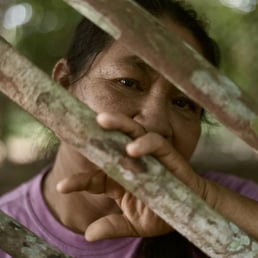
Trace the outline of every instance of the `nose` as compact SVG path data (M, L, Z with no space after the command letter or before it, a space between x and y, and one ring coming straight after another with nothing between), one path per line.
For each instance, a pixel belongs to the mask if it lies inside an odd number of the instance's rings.
M172 141L173 133L172 123L167 105L164 99L162 99L157 96L147 96L142 102L140 110L138 112L133 118L136 122L143 126L147 132L154 132L159 134L165 138Z

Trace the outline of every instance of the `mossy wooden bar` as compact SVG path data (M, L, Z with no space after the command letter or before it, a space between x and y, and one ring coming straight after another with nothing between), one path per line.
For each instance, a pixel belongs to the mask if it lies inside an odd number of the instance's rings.
M98 127L95 121L95 113L69 94L66 90L55 83L46 75L25 58L17 53L8 43L0 39L0 90L43 123L54 131L59 138L74 146L79 151L102 169L110 176L142 200L161 217L168 223L211 257L254 257L258 255L258 244L235 225L226 220L212 209L207 206L205 202L198 197L153 158L148 155L137 162L125 155L123 145L129 141L128 137L118 132L107 132ZM6 230L2 229L0 236L4 239ZM122 165L131 163L130 170ZM0 240L0 248L4 247L5 242Z
M115 38L120 40L125 46L139 56L147 63L162 74L174 85L184 92L207 110L211 112L217 119L251 146L254 150L258 151L258 128L254 125L258 118L258 105L250 101L246 95L242 92L236 84L220 73L207 61L198 53L188 45L184 43L174 34L166 30L164 26L159 23L157 19L142 9L137 4L130 0L63 0Z
M0 210L0 248L9 254L14 258L68 258L70 257L65 255L56 249L50 246L49 244L42 240L13 219L5 214Z
M72 145L84 155L94 162L113 178L143 201L168 223L211 257L258 257L258 244L243 232L234 224L226 220L207 205L154 159L150 157L145 157L136 163L124 155L123 146L129 139L120 133L105 132L96 125L94 113L51 80L42 72L23 57L15 52L4 40L0 40L0 90L54 131L59 138ZM116 39L120 39L128 47L154 68L162 73L168 80L211 112L224 124L255 149L258 150L257 122L258 113L255 105L249 103L244 95L235 84L221 74L197 53L166 30L150 15L143 11L131 1L113 0L64 0L69 4L85 15L109 33ZM132 164L132 171L122 166L124 160ZM0 232L0 238L6 235L4 227ZM0 248L4 248L5 241L0 241ZM15 241L14 236L7 238ZM142 172L134 173L134 169ZM6 220L4 214L1 220Z

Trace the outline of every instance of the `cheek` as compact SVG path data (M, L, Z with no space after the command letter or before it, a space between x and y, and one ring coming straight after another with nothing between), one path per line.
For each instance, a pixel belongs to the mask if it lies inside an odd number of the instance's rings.
M92 83L85 87L81 85L76 86L75 95L90 108L97 113L106 112L110 112L121 113L125 114L129 116L133 113L136 106L134 102L133 104L130 99L126 98L122 98L121 95L117 94L104 85L96 83L96 84Z
M201 129L200 122L196 121L192 121L194 122L189 122L182 124L181 122L181 126L176 129L175 130L174 134L175 138L174 139L174 143L175 147L186 160L190 160L191 157L196 147L201 133Z

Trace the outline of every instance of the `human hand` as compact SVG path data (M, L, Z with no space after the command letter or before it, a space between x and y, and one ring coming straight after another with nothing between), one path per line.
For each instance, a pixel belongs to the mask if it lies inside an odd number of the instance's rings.
M104 194L114 200L120 208L122 212L121 214L110 214L100 218L89 225L86 231L85 236L88 241L94 241L104 239L129 236L152 236L167 233L173 229L148 208L143 202L139 200L100 170L99 172L91 175L84 173L76 174L61 181L57 186L57 190L62 193L70 193L76 191L87 191L96 194ZM185 183L194 190L200 191L199 181L199 177L194 173L189 165L164 137L152 132L146 132L142 126L130 118L122 114L115 114L103 113L98 115L97 120L100 126L107 129L118 130L128 134L131 138L135 139L126 146L126 151L129 156L136 158L147 154L151 154L155 157Z

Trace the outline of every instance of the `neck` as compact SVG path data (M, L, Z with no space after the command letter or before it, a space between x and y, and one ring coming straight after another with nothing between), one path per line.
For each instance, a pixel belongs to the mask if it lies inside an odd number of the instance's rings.
M70 147L62 143L59 150L52 170L46 176L43 183L43 194L48 207L57 220L72 231L79 233L84 233L87 228L91 223L104 216L114 213L120 213L121 211L113 200L103 195L91 194L85 191L75 192L68 194L61 194L56 191L56 186L58 182L65 178L74 174L83 173L92 173L98 168Z

